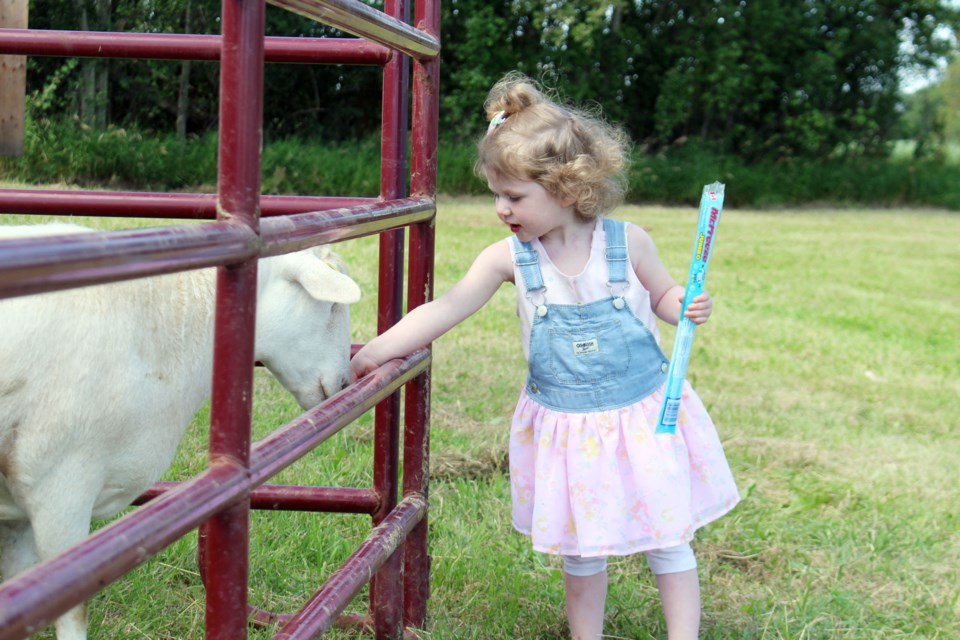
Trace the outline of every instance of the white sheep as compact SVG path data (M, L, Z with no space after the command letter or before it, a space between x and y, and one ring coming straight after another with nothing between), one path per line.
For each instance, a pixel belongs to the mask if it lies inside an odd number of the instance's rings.
M213 268L90 287L0 300L0 570L5 579L61 551L89 535L91 519L114 516L160 478L170 463L185 429L211 391L215 285ZM349 383L349 306L360 298L360 288L343 272L339 259L325 247L260 260L258 270L256 356L306 409L314 406ZM58 640L81 640L86 637L86 606L78 606L60 618L56 624ZM90 231L75 225L55 224L0 228L0 238Z

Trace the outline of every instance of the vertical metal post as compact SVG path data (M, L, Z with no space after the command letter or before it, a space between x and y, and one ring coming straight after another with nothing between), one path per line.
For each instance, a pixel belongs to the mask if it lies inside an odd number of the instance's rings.
M393 58L385 65L383 76L381 151L381 198L393 199L405 196L406 167L408 74L406 56L394 51ZM373 525L378 526L397 505L399 485L400 395L395 393L378 405L375 418L374 487L381 497L380 509L373 516ZM401 638L403 630L402 575L402 552L397 550L371 580L370 601L375 637L380 638ZM378 331L382 333L402 317L404 233L402 229L381 234ZM409 16L406 0L385 0L384 12L406 22Z
M426 62L414 61L411 178L412 193L436 196L439 98L439 57ZM405 400L404 471L403 494L420 493L427 498L429 479L429 438L430 368L407 385ZM423 628L426 617L426 603L429 596L430 562L427 546L428 513L409 534L404 544L404 624L408 627ZM408 294L408 305L411 309L433 298L435 225L432 221L413 225L410 229L410 260ZM416 5L414 25L433 36L440 37L440 0L419 0Z
M260 158L262 115L263 62L265 4L257 0L222 0L223 35L221 61L218 195L217 219L247 225L259 232ZM256 306L257 260L253 259L238 265L218 268L209 462L249 467ZM206 639L241 640L246 638L249 530L249 498L207 520L201 531L206 580Z

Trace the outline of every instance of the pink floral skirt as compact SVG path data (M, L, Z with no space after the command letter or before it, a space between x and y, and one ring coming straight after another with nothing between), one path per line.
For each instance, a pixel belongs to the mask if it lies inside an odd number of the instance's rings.
M664 393L662 388L638 403L619 409L590 413L568 413L543 407L522 391L512 422L509 454L514 528L532 537L533 548L540 552L588 557L629 554L674 546L691 541L695 530L730 511L740 498L714 425L699 397L685 382L676 434L654 434Z

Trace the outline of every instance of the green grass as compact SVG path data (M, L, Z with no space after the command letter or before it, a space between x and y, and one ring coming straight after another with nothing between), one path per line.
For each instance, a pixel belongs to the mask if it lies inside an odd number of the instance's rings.
M696 542L703 592L703 639L950 639L960 637L960 444L956 435L960 408L960 215L936 210L884 209L746 211L728 206L721 222L708 285L715 299L714 318L697 332L689 374L716 421L744 501L733 512L698 532ZM509 481L504 468L509 417L525 372L517 334L513 289L505 286L487 307L435 343L430 538L433 570L426 639L548 639L565 637L562 578L556 562L536 555L509 523ZM370 522L362 516L256 513L252 517L251 603L276 611L294 611L364 537ZM195 536L188 536L94 598L91 604L92 635L103 638L202 638L203 594L195 563ZM461 275L481 248L507 234L494 217L489 199L441 199L437 227L437 292L445 290ZM612 561L605 638L666 638L654 583L641 556ZM278 478L277 482L369 485L371 476L372 422L368 414ZM684 279L695 229L695 208L630 207L617 214L649 229L664 260L678 279ZM376 239L368 238L339 245L366 295L354 309L354 341L372 337L376 304ZM255 427L261 434L299 414L295 404L267 374L256 372ZM207 413L200 413L166 478L182 479L204 468ZM332 638L367 637L338 630ZM665 349L672 347L672 330L664 330ZM253 630L250 638L269 638L270 632ZM365 610L362 598L349 610Z

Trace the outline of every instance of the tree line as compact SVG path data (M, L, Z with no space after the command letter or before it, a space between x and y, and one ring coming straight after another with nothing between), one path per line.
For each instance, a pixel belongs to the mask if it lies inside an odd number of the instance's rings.
M482 103L489 87L507 71L517 69L556 89L563 99L600 111L610 119L622 123L637 143L654 151L694 139L747 160L883 154L892 139L936 137L944 130L928 117L904 118L908 103L900 88L903 74L931 69L953 53L960 14L947 0L565 0L447 0L442 4L441 131L454 140L471 140L484 131ZM217 63L30 57L28 69L28 101L32 118L75 117L94 128L112 125L192 135L217 129L218 68ZM290 137L337 141L361 139L378 131L381 76L377 67L268 64L265 71L264 134L267 141ZM30 8L30 28L177 33L219 33L220 0L32 0ZM334 29L268 5L266 35L324 37L344 35Z

